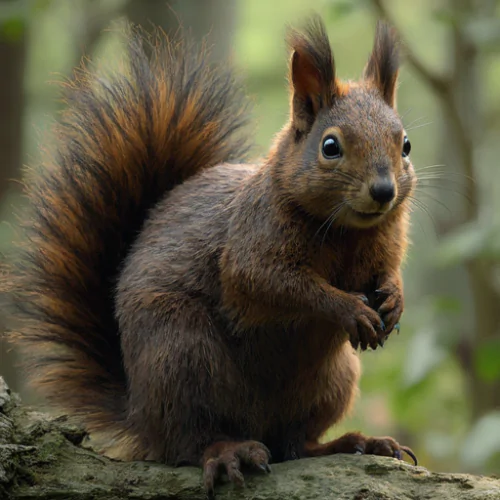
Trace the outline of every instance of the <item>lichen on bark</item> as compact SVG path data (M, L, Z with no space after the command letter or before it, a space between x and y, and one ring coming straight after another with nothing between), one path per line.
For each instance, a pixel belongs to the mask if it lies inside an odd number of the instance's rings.
M78 500L201 500L205 498L201 483L201 470L192 467L172 468L152 462L119 462L102 456L81 445L87 433L80 427L71 423L66 416L53 417L23 406L16 395L12 394L0 376L0 499L47 500L51 499ZM337 455L336 456L295 461L274 465L272 474L266 476L257 474L247 476L246 487L241 490L227 484L217 488L217 499L250 500L306 500L310 499L381 500L452 500L500 500L500 479L460 474L440 474L393 459L368 456Z

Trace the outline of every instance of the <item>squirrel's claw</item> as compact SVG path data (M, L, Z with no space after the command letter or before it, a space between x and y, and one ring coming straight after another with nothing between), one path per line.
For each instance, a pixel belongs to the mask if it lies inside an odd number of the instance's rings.
M386 324L379 314L370 305L370 300L365 294L358 292L351 292L349 293L358 299L354 305L353 318L348 321L346 329L349 334L349 339L353 348L357 350L359 347L361 351L366 351L369 347L375 351L379 345L382 347L387 337L386 332L387 329Z
M387 284L382 288L380 288L375 291L378 297L376 303L377 311L386 327L385 330L388 334L394 329L399 330L399 320L403 311L403 299L402 292L398 286L394 284Z
M271 473L271 469L268 463L262 463L257 466L261 469L261 470L267 473Z
M241 464L257 468L266 473L270 473L271 469L269 465L271 458L271 454L268 448L262 443L255 441L229 442L217 442L211 445L205 452L205 456L203 466L203 475L206 494L211 499L215 498L215 485L221 477L222 472L226 473L230 481L236 485L241 487L245 485L244 477L241 471Z
M414 461L414 465L417 466L418 466L418 461L416 456L413 451L409 447L405 446L401 446L400 449L408 455Z

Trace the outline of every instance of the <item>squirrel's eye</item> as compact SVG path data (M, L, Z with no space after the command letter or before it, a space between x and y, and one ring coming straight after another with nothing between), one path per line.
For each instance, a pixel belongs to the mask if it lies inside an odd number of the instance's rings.
M404 139L402 155L403 158L407 158L410 153L411 149L411 144L407 136L405 136Z
M323 156L327 159L334 159L342 157L342 151L339 143L337 139L333 136L329 135L323 141L322 148L322 152Z

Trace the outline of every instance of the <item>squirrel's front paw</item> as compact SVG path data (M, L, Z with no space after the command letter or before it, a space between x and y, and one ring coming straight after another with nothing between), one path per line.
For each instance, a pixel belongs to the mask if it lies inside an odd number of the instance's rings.
M386 336L385 325L378 313L371 308L367 297L362 294L356 293L350 293L353 297L353 308L344 319L343 325L349 336L350 341L355 350L360 346L362 350L366 350L369 345L372 349L376 349L378 345L383 346Z
M386 328L386 336L395 328L399 333L399 321L403 311L404 302L402 290L400 286L391 282L388 282L376 290L377 297L377 302L381 304L377 311L384 323Z

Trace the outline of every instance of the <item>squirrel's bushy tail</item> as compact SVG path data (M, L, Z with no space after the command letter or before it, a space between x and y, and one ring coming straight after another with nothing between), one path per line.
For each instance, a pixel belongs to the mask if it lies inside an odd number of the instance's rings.
M14 261L8 287L15 309L16 326L10 337L22 350L28 376L51 401L73 414L81 416L90 430L118 429L126 423L127 378L122 365L118 326L114 316L114 290L117 274L128 249L140 230L149 210L167 191L203 169L242 157L247 147L238 132L244 123L243 103L238 86L229 72L206 62L206 52L186 42L171 42L160 32L149 38L137 31L129 30L127 38L128 56L121 72L102 75L83 69L77 70L75 79L65 85L64 97L67 108L55 129L56 151L41 167L28 171L25 182L29 211L22 217L25 240Z

